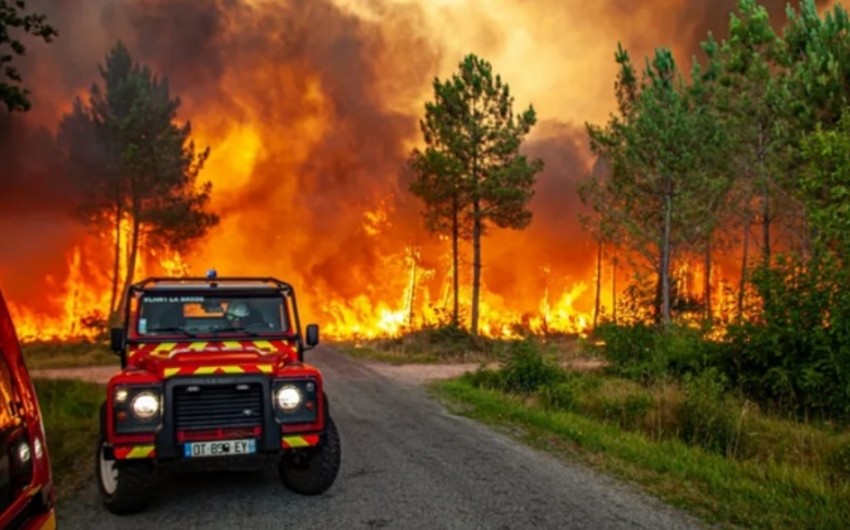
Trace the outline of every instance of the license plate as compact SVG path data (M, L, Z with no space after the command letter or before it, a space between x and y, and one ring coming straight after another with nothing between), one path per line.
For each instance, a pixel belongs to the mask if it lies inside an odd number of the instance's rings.
M184 446L184 454L185 458L204 457L227 456L249 454L256 453L256 440L252 439L244 439L242 440L233 440L206 442L186 443Z

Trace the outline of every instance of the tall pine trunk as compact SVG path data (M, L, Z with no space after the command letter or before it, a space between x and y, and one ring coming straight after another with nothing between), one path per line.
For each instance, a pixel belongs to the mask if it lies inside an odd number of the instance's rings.
M771 224L769 198L768 194L767 183L763 181L762 190L762 224L763 246L763 261L765 266L769 266L771 257L771 248L770 225Z
M410 285L409 307L408 322L408 328L412 328L414 319L414 308L416 300L415 295L416 284L417 278L417 265L415 259L412 266Z
M617 269L618 259L615 254L612 261L612 318L615 325L617 324Z
M603 245L601 241L598 244L596 275L596 288L594 309L593 324L594 330L597 326L600 309L601 293L601 281L603 249Z
M141 225L139 218L140 209L137 204L134 204L132 214L132 221L131 219L132 229L128 249L127 267L126 272L123 291L121 297L121 302L119 310L124 311L128 302L126 294L129 287L133 283L138 252L138 248Z
M473 290L472 311L471 332L473 336L478 336L479 304L480 285L481 275L481 229L480 206L477 198L473 202L473 245L474 249L473 264Z
M669 190L664 197L664 221L662 245L660 274L661 300L661 319L662 323L665 327L669 326L671 320L670 295L670 276L671 234L672 212L672 195Z
M748 264L750 221L749 215L744 221L744 227L741 270L737 306L737 317L739 320L743 318L743 312L745 292L747 281L747 266Z
M765 266L769 266L771 258L771 239L770 235L771 223L771 215L769 191L769 185L766 173L766 165L765 142L763 126L759 123L758 142L758 168L761 191L763 251L762 255Z
M705 316L707 324L711 327L713 320L712 295L711 283L712 265L712 240L710 234L706 243L704 268L704 298Z
M453 301L452 324L459 327L459 280L458 276L459 266L459 254L458 243L459 235L458 202L459 200L456 189L452 201L452 262L453 272Z
M115 241L113 259L112 284L109 311L107 318L111 325L115 324L116 320L121 320L116 318L116 303L118 296L118 288L120 272L121 233L121 219L123 211L120 201L116 201L115 210Z

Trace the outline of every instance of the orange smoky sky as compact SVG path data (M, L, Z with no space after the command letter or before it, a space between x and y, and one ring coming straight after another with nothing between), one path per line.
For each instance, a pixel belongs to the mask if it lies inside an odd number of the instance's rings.
M28 40L28 53L18 63L32 95L33 110L23 115L0 114L0 284L14 302L49 311L56 300L43 294L67 276L70 253L81 248L93 290L109 266L111 254L72 218L73 190L62 178L62 159L51 139L61 116L98 78L98 66L116 40L124 41L134 57L170 79L172 91L181 98L180 119L191 121L196 142L213 150L201 179L214 183L212 206L221 215L222 223L183 257L195 274L214 266L223 274L270 274L287 278L299 288L309 317L331 325L373 318L378 311L397 309L411 281L410 255L419 251L413 297L421 304L437 304L443 297L448 264L447 245L423 232L418 202L406 191L411 178L404 165L411 148L420 142L418 123L434 77L448 77L466 53L475 53L490 61L511 87L519 109L533 103L540 119L524 150L545 162L531 206L535 218L525 232L494 231L484 242L485 308L519 314L538 309L542 299L573 291L584 311L591 307L595 246L579 226L576 184L593 166L584 131L585 122L603 122L613 107L614 51L619 41L639 60L658 46L671 47L686 70L709 30L722 38L733 0L659 0L652 1L496 0L29 0L27 7L46 14L61 34L51 45ZM784 21L784 1L766 2L778 26ZM472 268L464 255L464 282Z

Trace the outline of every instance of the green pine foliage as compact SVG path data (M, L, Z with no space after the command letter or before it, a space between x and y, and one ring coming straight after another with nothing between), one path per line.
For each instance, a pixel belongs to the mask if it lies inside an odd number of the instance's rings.
M614 57L620 69L614 85L618 111L603 125L587 125L593 150L610 168L608 174L593 174L580 187L580 195L592 213L584 221L592 235L633 266L636 278L621 301L620 322L604 322L594 330L612 373L648 385L671 378L685 378L696 409L722 420L721 390L743 395L765 409L799 419L850 421L850 295L846 295L850 271L850 112L850 16L840 4L820 15L813 0L803 0L797 9L789 7L785 27L779 33L765 8L755 0L741 0L729 19L728 37L720 42L708 35L689 77L681 76L668 50L659 49L638 74L626 49L619 47ZM707 281L701 301L678 292L675 271L688 262L711 263L712 252L741 250L736 309L716 323ZM724 450L731 446L727 436L697 442ZM692 439L704 439L703 428L698 423L688 427ZM693 320L696 306L706 318ZM709 405L720 407L710 414Z
M513 110L514 99L509 87L486 61L472 54L465 57L458 67L458 71L445 81L434 79L434 99L425 105L425 117L420 124L426 146L424 150L415 149L411 154L410 165L417 177L410 187L411 192L423 201L426 226L431 232L451 236L453 247L454 302L453 323L458 324L458 239L470 239L473 246L473 288L470 329L473 335L478 335L479 299L482 263L481 240L489 228L524 229L531 221L531 213L526 207L532 197L536 174L543 169L541 160L530 160L520 152L521 145L537 120L533 106L516 115Z
M172 95L168 79L159 77L148 67L134 62L126 46L119 42L112 48L100 70L101 84L92 84L87 101L76 100L71 111L60 123L58 141L67 157L67 176L79 191L81 199L77 209L81 219L101 232L107 227L115 230L112 313L124 304L118 301L119 277L124 277L123 294L133 280L142 242L149 249L181 249L202 237L218 222L218 216L208 210L212 184L196 181L209 154L209 148L197 151L192 140L190 123L176 123L180 100ZM121 225L128 222L129 228L127 271L119 271L122 230Z

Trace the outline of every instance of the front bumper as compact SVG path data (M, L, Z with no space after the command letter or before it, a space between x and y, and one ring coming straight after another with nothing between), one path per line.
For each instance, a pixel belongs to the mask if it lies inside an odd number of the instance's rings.
M184 458L184 444L189 442L179 441L175 407L166 405L161 424L153 438L152 443L117 444L105 448L107 459L125 460L152 459L159 461L182 460L195 460ZM262 406L261 434L256 438L256 455L266 455L279 453L285 450L309 447L321 444L324 433L282 433L281 423L277 420L271 403ZM221 386L243 384L260 386L263 397L272 396L272 380L263 374L212 378L194 377L178 377L167 380L163 388L163 402L167 404L175 404L175 389L188 386L209 385ZM218 441L246 437L242 435L232 437L224 435L204 441ZM209 457L202 460L217 459L222 457ZM246 455L250 458L255 455Z

